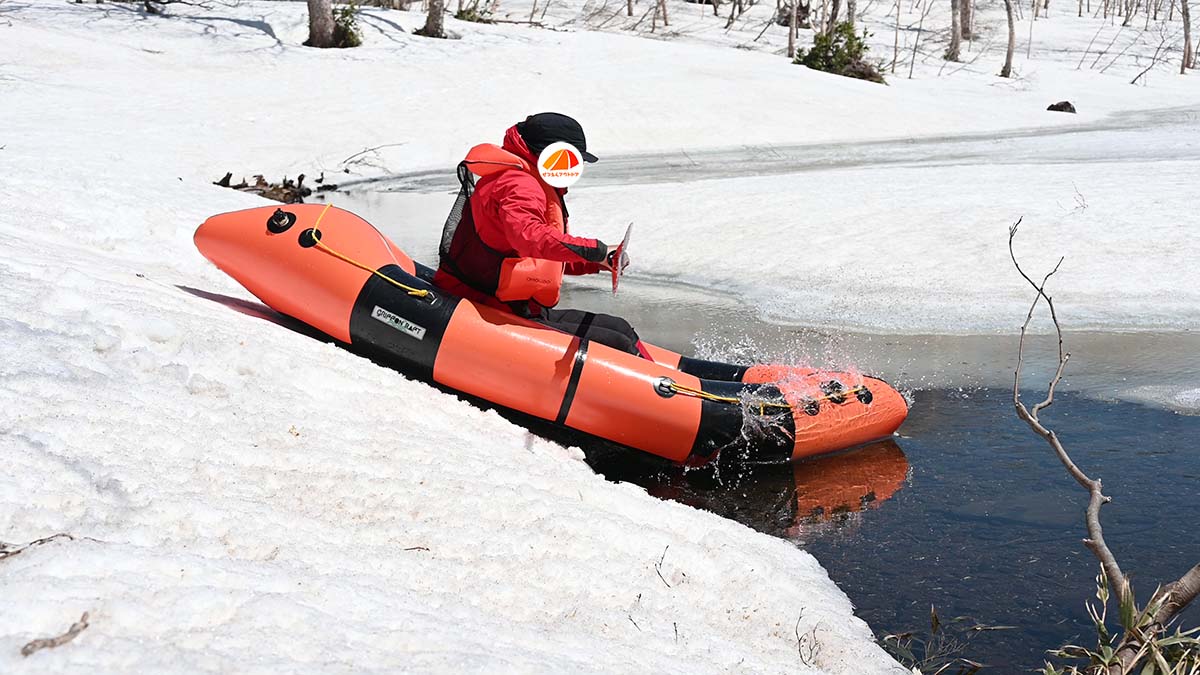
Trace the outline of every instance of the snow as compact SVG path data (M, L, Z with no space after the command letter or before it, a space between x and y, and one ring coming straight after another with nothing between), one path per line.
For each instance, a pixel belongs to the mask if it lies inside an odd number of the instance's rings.
M533 111L558 108L581 117L597 154L712 149L1081 127L1123 110L1196 104L1199 93L1188 81L1155 71L1144 88L1125 85L1136 62L1086 74L1055 58L1019 64L1024 79L999 83L982 64L939 78L936 60L884 87L808 71L777 56L779 30L769 31L761 48L736 50L758 28L745 21L728 34L676 10L675 39L450 23L463 39L433 42L412 36L419 14L365 10L365 46L347 51L305 50L303 4L250 2L204 9L172 6L168 17L148 17L127 4L86 5L37 0L0 5L0 246L0 459L0 539L14 545L64 531L73 535L0 560L0 671L87 672L369 671L636 672L898 672L816 560L792 545L592 474L575 449L563 448L454 398L258 316L248 294L202 259L190 244L194 227L211 213L260 205L262 200L210 185L222 175L325 173L330 181L452 166L464 150ZM1064 301L1101 325L1127 325L1138 302L1147 326L1195 321L1193 242L1183 234L1195 161L1171 163L1107 163L1070 172L1088 200L1088 219L1050 208L1073 199L1054 167L854 168L818 173L799 189L783 178L725 178L678 191L655 186L582 188L571 207L596 234L612 236L638 220L634 264L671 278L723 285L772 316L813 323L837 314L848 322L910 331L937 315L943 330L966 321L949 298L959 292L988 322L1008 313L1017 289L993 244L1014 214L1027 214L1031 266L1098 238L1100 254L1064 271ZM70 644L22 659L21 644L64 631L85 610L92 624ZM813 667L800 663L795 635L815 628L821 649ZM1078 116L1045 114L1045 104L1068 96L1081 108ZM388 231L431 226L423 210L415 209ZM803 195L803 225L795 205L776 198L781 191ZM419 195L429 213L439 211L444 195ZM998 178L1007 186L982 196L973 190ZM581 17L582 5L562 4L554 10ZM859 275L865 262L889 274Z

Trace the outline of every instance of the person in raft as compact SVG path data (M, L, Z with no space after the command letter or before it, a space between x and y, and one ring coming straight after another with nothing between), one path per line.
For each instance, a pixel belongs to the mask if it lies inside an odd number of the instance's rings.
M535 114L507 129L502 146L484 144L474 147L458 168L461 189L443 230L434 284L452 294L483 304L509 311L552 328L645 358L650 358L633 327L621 317L553 307L558 304L563 274L580 275L611 271L614 265L628 266L628 258L611 247L597 239L574 236L568 233L567 189L549 186L537 173L539 154L552 143L567 142L579 150L585 162L598 161L588 150L583 129L575 119L555 112Z

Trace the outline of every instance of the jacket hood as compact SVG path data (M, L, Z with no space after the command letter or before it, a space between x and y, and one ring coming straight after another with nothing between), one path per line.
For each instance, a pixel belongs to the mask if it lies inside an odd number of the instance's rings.
M532 155L532 153L518 131L515 125L506 130L502 146L503 149L514 154L528 162L531 167L536 166L537 158Z

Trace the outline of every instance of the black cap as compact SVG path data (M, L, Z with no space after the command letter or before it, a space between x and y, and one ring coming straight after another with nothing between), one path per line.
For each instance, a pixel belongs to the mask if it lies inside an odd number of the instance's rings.
M529 116L523 122L519 122L516 127L532 154L536 157L548 146L556 142L567 142L580 150L585 162L596 162L598 158L587 151L586 139L581 125L573 118L558 113L546 112Z

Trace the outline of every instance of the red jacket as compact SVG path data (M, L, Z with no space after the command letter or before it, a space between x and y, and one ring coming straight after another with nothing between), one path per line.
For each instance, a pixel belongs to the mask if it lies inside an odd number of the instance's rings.
M547 208L546 193L536 177L523 170L509 170L480 178L470 199L473 219L479 238L489 247L515 257L531 257L563 262L565 274L579 275L599 272L608 247L596 239L577 237L559 231L547 222L546 212ZM439 268L433 280L436 285L453 294L496 307L511 310L508 305L467 285L444 270ZM537 162L514 126L507 130L502 147L534 166ZM561 200L567 189L556 189ZM564 207L564 226L567 219ZM465 261L454 261L460 265Z

